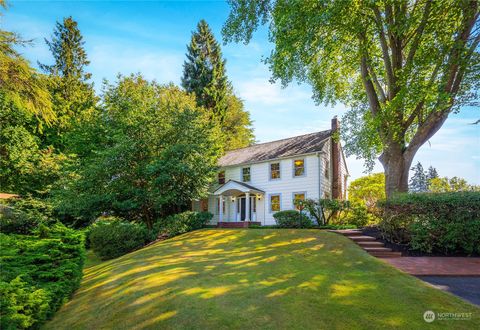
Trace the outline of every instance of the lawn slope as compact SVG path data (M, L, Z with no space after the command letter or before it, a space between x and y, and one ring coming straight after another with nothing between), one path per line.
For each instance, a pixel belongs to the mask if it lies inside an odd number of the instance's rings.
M49 329L250 329L256 328L267 329L345 329L406 328L410 329L447 328L451 329L480 328L480 310L454 296L429 287L421 281L402 273L367 254L343 236L316 230L275 230L271 229L229 230L212 229L193 232L148 247L116 259L86 268L82 285L71 301L62 308L53 320L45 326ZM452 312L473 313L469 321L442 320L427 324L423 319L423 313L428 310L439 312Z

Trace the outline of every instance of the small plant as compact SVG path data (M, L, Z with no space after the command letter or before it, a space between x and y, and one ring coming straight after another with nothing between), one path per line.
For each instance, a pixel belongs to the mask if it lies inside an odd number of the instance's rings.
M273 215L277 224L281 228L308 228L312 227L313 223L306 215L295 210L286 210L277 212Z

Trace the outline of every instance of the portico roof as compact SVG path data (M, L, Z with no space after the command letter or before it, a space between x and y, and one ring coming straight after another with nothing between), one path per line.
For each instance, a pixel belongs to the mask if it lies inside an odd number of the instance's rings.
M235 195L239 193L245 193L262 194L266 193L262 190L257 188L243 182L241 182L234 180L230 180L218 188L212 193L215 195Z

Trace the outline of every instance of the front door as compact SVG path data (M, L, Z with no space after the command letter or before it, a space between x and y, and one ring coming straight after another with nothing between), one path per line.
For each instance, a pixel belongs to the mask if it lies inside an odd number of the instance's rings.
M240 219L241 221L245 221L246 215L246 198L240 198Z

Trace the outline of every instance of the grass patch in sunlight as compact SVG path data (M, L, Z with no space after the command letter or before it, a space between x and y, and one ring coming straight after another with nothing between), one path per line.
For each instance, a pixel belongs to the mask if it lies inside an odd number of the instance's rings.
M370 256L349 240L343 236L317 230L233 229L207 229L189 233L148 247L109 261L98 264L90 258L81 287L70 302L65 305L45 328L50 329L160 329L254 329L320 329L324 328L355 329L395 328L424 329L431 327L455 329L480 328L480 309L452 295L430 287L418 279L404 274L381 261ZM428 324L423 319L423 313L428 310L437 312L472 313L471 319L462 321L442 320Z

